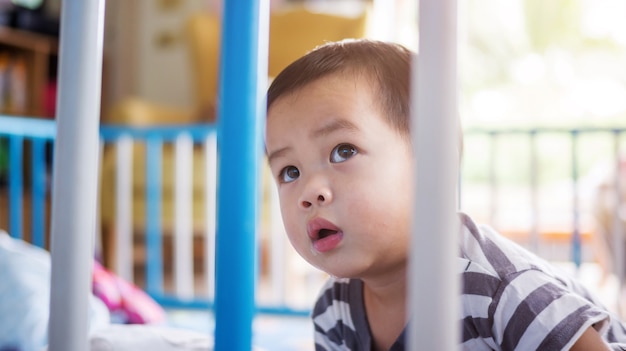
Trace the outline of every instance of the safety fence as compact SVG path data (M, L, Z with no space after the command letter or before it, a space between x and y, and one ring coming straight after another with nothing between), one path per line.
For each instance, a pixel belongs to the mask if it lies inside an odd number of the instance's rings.
M139 285L165 307L184 308L211 308L215 289L215 244L217 181L217 131L215 125L140 127L102 126L100 130L101 148L99 207L95 233L88 233L96 236L96 255L118 275ZM0 227L8 231L12 237L23 239L49 249L52 159L56 127L54 121L2 116L0 120L0 149L7 155L0 195ZM322 273L308 267L295 253L288 243L282 225L275 189L265 166L259 171L262 192L259 196L260 219L257 234L257 312L308 315L309 307L325 277Z
M95 254L120 276L138 284L165 307L212 308L215 279L215 255L218 140L216 125L195 125L190 126L142 127L102 126L100 130L101 148L99 208L95 233L97 245ZM620 153L626 128L581 128L573 129L537 128L500 130L470 129L465 132L464 154L460 186L460 208L549 259L570 260L577 265L594 259L592 249L593 235L598 235L599 215L607 224L604 230L612 243L624 242L624 229L618 213L623 204L624 185L619 181L624 178L624 157ZM42 247L48 247L53 146L56 130L55 121L0 116L0 226L16 238L22 238ZM325 277L302 261L292 250L282 227L275 188L264 165L259 171L261 192L258 196L261 214L257 232L257 312L305 315ZM611 245L612 257L624 257L623 245ZM624 272L619 270L615 273L622 279Z
M620 212L626 198L625 184L626 176L626 127L545 128L496 129L469 129L465 131L465 152L462 178L461 208L478 216L482 222L488 223L503 233L541 256L553 261L571 261L578 267L584 262L592 262L605 259L602 255L610 255L614 261L624 262L624 216ZM617 265L614 272L622 282L624 274L623 265ZM604 246L604 251L598 246Z

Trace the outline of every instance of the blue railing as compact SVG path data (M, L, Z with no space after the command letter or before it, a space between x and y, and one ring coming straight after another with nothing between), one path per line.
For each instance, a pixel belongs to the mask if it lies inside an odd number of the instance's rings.
M146 291L161 303L171 305L176 305L177 298L164 294L163 267L163 233L162 222L158 219L162 218L163 178L162 180L163 148L164 144L172 144L182 135L188 136L195 145L203 142L211 135L216 133L216 125L203 124L205 125L174 126L162 127L163 126L143 127L102 126L100 130L101 138L105 144L112 144L124 137L130 138L133 142L144 143L146 148L145 183L145 197L146 214L145 218L146 258ZM184 305L195 306L199 304L206 307L210 307L209 301L187 301ZM114 189L106 189L111 192Z
M216 125L202 124L204 125L135 127L104 125L100 127L100 137L104 148L116 145L122 139L130 139L134 145L145 145L145 199L146 211L143 223L139 225L145 233L145 289L151 296L165 307L213 309L214 305L210 294L206 296L183 297L165 291L163 241L164 228L162 226L163 180L163 155L164 145L172 145L183 135L188 136L192 143L197 146L206 142L207 138L218 134ZM6 222L0 221L0 228L6 228L12 237L28 240L27 230L22 225L25 216L22 210L24 206L23 196L29 189L32 198L30 216L32 231L29 241L38 246L46 248L47 227L44 209L52 182L45 179L52 176L50 164L51 160L45 157L45 142L52 146L56 132L55 121L5 116L0 116L0 145L7 140L8 162L8 206L0 210L8 213ZM256 310L261 313L306 316L310 311L306 308L291 307L283 303L271 304L256 305ZM32 166L32 179L30 188L23 183L25 175L23 164L25 145L32 144L29 162ZM131 235L137 220L132 220ZM115 192L115 189L104 189L108 192Z
M45 199L47 191L46 166L46 146L54 140L56 132L56 124L52 121L0 116L0 147L7 149L8 157L8 164L0 169L5 169L7 173L1 178L6 178L8 182L8 206L0 211L7 212L8 224L6 228L14 238L24 238L23 218L25 179L24 148L25 142L30 143L30 172L31 180L30 184L31 206L31 241L36 245L44 248L46 235L44 227L45 217Z

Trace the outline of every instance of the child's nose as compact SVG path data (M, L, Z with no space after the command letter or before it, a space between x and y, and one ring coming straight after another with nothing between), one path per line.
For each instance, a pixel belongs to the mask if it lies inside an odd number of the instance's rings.
M300 205L302 209L307 209L313 206L322 206L327 204L332 201L332 193L329 187L325 184L321 184L319 180L312 180L307 186L300 199Z

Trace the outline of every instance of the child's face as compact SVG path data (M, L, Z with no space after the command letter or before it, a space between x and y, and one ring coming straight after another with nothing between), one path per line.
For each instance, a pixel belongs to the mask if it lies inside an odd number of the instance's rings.
M341 76L330 76L313 82L294 93L282 97L275 101L268 112L266 144L271 169L278 186L282 216L289 239L300 255L313 265L335 276L364 278L384 275L394 269L404 270L409 242L410 216L412 205L412 158L410 146L400 134L391 128L375 103L377 96L372 94L369 82L365 78L346 79Z

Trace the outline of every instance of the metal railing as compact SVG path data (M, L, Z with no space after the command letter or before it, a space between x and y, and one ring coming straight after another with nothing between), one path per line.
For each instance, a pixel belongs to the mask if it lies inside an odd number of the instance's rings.
M520 129L469 129L465 131L466 146L463 170L467 173L462 177L463 189L461 208L482 213L483 218L506 235L510 235L533 251L552 260L570 259L578 268L582 262L594 260L592 235L600 235L596 215L599 185L612 187L611 217L615 219L611 226L610 234L615 242L624 243L624 223L619 221L619 209L624 199L617 195L623 192L621 181L626 177L619 165L620 159L624 159L626 128L620 127L549 128ZM485 200L479 205L473 204L468 193L477 182L485 185L480 196ZM612 246L614 257L624 257L624 244ZM472 163L480 163L482 174L476 174L476 169L472 170ZM622 282L624 273L622 268L615 272ZM563 254L565 240L569 246L569 255ZM508 202L510 215L504 214Z

